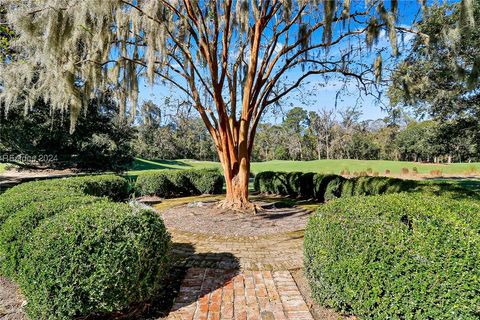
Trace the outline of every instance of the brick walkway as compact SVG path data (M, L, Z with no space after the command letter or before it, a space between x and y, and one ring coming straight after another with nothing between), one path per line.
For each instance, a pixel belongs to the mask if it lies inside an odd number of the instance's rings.
M231 319L260 320L304 320L313 318L290 272L301 268L303 264L303 242L304 230L264 236L240 237L203 234L190 232L167 227L172 237L174 260L177 265L188 269L170 313L166 319L195 320Z
M232 268L243 270L267 270L271 271L276 270L289 270L301 268L303 264L303 230L281 234L262 237L231 237L196 234L169 228L174 244L173 251L176 256L176 260L178 264L189 267L193 266L225 269Z
M182 284L179 295L176 300L171 312L167 319L179 319L183 320L200 319L234 319L257 320L289 319L302 320L313 319L305 302L298 289L296 284L289 271L245 271L236 275L234 271L205 268L190 268Z

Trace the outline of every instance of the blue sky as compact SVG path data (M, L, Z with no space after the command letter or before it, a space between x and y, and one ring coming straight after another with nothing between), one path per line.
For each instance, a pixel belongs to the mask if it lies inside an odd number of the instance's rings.
M338 93L341 83L341 79L332 79L326 84L324 78L316 78L312 77L304 88L312 88L308 91L313 93L306 99L298 99L293 94L284 105L283 110L287 111L289 107L298 106L313 111L319 111L323 109L332 109L336 107L339 110L356 105L363 113L362 120L383 118L388 114L382 110L381 104L372 97L360 95L354 84L348 85L348 92L343 91L339 96ZM147 100L152 100L159 105L163 104L165 97L171 95L172 88L163 86L159 84L152 87L147 84L141 84L139 98L140 102ZM409 26L418 12L420 6L418 0L399 0L399 11L398 24ZM384 59L389 58L390 55L388 38L385 34L381 34L380 40L374 49L387 48L383 55ZM275 122L275 118L271 116L267 115L264 120ZM384 104L388 104L388 100L384 97L382 101ZM406 44L412 37L406 36ZM388 9L389 1L385 1ZM428 1L429 4L434 1ZM371 57L375 57L374 53Z

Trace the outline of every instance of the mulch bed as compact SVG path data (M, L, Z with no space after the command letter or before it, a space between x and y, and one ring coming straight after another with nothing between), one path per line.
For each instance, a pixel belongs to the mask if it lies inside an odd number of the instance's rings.
M259 202L256 204L265 207L256 214L252 212L242 212L220 208L217 201L207 201L205 202L194 202L169 208L161 212L162 217L167 227L194 233L208 234L224 236L240 236L245 237L262 236L295 231L304 229L310 215L310 211L297 207L284 207L281 205L270 204Z

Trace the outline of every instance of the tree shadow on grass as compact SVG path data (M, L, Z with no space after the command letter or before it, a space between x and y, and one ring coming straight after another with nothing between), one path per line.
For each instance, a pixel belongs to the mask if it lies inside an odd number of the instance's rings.
M204 253L196 254L193 246L188 243L173 243L172 254L172 259L173 263L168 275L162 282L162 288L157 296L147 301L133 305L125 311L108 314L100 314L79 318L76 320L118 320L122 319L149 320L157 319L167 317L170 312L195 303L199 298L212 292L226 285L239 273L240 265L238 258L230 253ZM182 285L190 289L181 291Z

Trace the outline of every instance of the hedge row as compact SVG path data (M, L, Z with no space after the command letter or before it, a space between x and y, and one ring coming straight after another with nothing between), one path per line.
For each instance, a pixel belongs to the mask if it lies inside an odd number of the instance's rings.
M0 227L9 215L27 205L35 202L57 198L68 197L76 195L90 195L100 197L107 197L114 201L125 200L128 196L129 185L127 180L121 177L113 175L101 175L97 176L88 176L46 180L23 183L8 190L0 196Z
M406 180L394 178L382 177L372 177L366 176L347 179L337 175L329 174L304 173L298 172L261 172L256 175L254 183L254 187L255 191L263 193L277 194L308 199L315 199L316 201L323 202L337 198L343 197L376 195L381 194L388 194L404 192L412 192L425 193L435 195L448 195L453 198L469 196L474 197L479 197L476 193L451 184L412 180Z
M140 195L154 195L166 198L180 196L188 196L206 194L218 194L223 192L224 177L218 170L208 169L202 169L200 170L187 170L152 172L142 173L137 178L135 186L136 193Z
M0 226L0 273L17 281L28 302L27 311L31 319L70 319L89 315L93 313L106 313L125 308L132 304L152 297L157 291L162 278L168 269L170 239L162 220L155 212L124 203L115 203L106 198L120 199L126 196L127 183L124 179L113 176L94 176L27 183L14 187L0 197L0 211L4 221Z
M321 304L368 319L478 319L480 302L480 202L473 200L455 200L451 198L410 194L394 194L389 195L366 197L352 197L333 201L319 208L317 213L311 217L307 226L304 243L306 272L314 299Z

